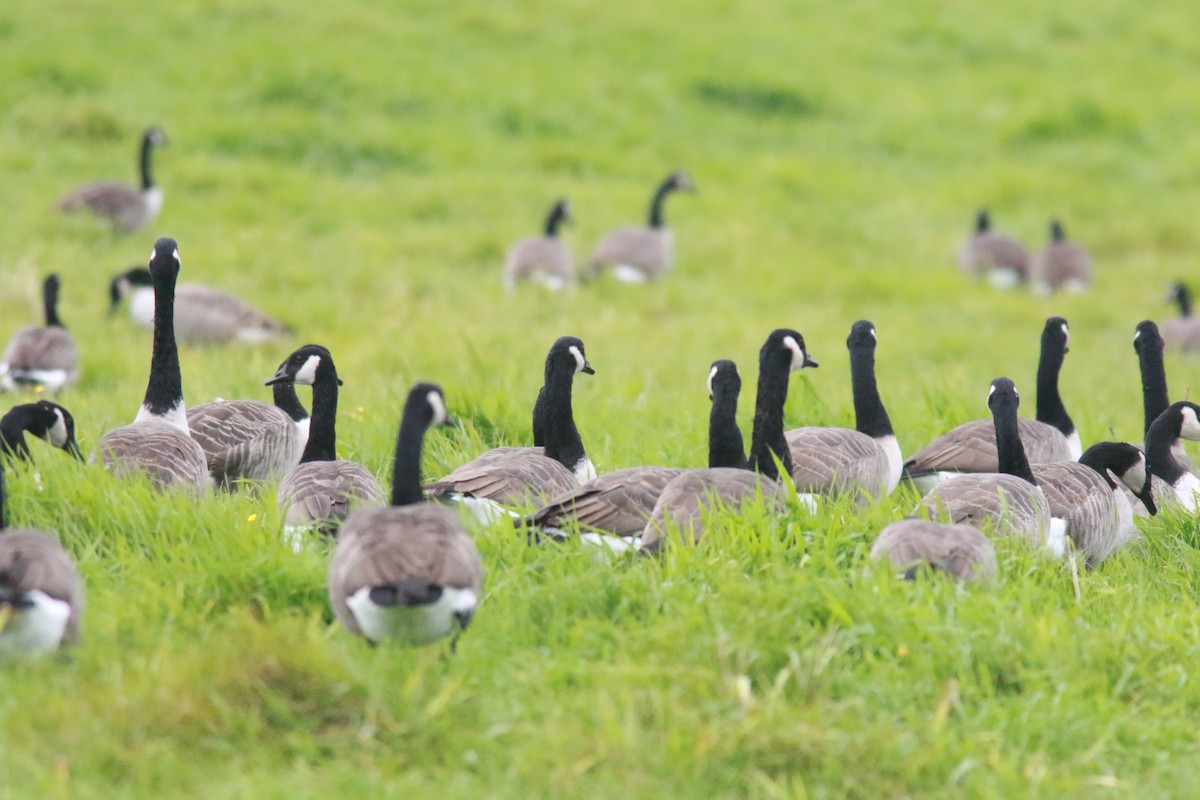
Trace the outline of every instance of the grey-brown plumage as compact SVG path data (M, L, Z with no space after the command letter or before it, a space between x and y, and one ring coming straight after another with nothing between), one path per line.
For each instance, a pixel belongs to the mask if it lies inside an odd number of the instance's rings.
M1159 327L1159 332L1165 345L1181 350L1200 350L1200 318L1193 316L1193 302L1190 290L1183 282L1176 282L1169 288L1168 301L1173 302L1178 306L1179 316L1164 321Z
M544 232L541 236L526 238L517 242L508 252L503 271L503 284L511 290L519 280L533 280L541 283L552 289L561 289L574 281L574 263L571 249L559 236L560 224L571 219L569 203L563 199L556 202L547 216Z
M158 418L146 418L105 433L97 443L96 450L102 464L117 477L134 478L144 474L156 489L180 488L198 497L210 487L208 467L204 452L196 441L174 424Z
M61 282L57 274L50 274L43 283L44 326L28 326L19 330L10 340L0 361L0 391L8 391L20 386L41 386L48 391L55 392L75 383L78 377L78 351L74 338L62 323L56 311Z
M272 481L284 475L298 464L306 442L291 417L276 405L254 400L218 400L187 409L187 415L190 434L204 451L210 474L217 485L229 488L237 480Z
M906 469L915 474L945 470L964 473L996 472L998 464L994 425L991 420L980 419L959 425L915 453L906 463ZM1019 434L1027 456L1031 463L1048 463L1072 459L1068 442L1061 432L1049 425L1027 418L1019 418L1018 423Z
M455 493L492 501L507 506L518 506L543 502L548 498L579 486L574 473L561 463L545 456L543 447L499 447L486 452L456 469L441 479L427 486L426 490L432 498Z
M356 510L344 523L328 575L329 598L337 618L350 630L371 640L400 639L416 644L424 644L457 632L468 625L483 590L484 570L480 555L457 513L448 508L423 502L420 480L420 455L424 435L429 427L448 423L443 394L436 384L418 384L409 391L395 447L391 506Z
M83 586L72 560L56 537L46 532L30 529L0 530L0 611L7 605L13 607L17 616L33 609L20 607L37 602L28 594L35 591L68 605L70 610L60 640L49 643L50 647L40 647L27 637L9 639L10 635L18 632L12 620L0 630L0 656L12 650L33 650L32 654L39 650L56 648L60 642L69 644L78 640L80 622L84 609L85 599Z
M114 230L126 233L136 232L158 216L163 202L162 190L154 182L152 171L152 148L168 143L166 137L160 127L151 126L143 133L139 154L141 181L140 187L136 188L119 182L107 181L86 185L62 198L58 204L60 211L71 211L85 207L98 217L110 222Z
M993 230L987 210L980 210L977 215L975 231L966 239L959 252L958 261L961 269L970 277L985 277L994 285L1000 288L1008 288L1026 280L1029 270L1029 254L1026 248L1013 237Z
M293 333L288 326L228 292L207 285L185 283L177 286L175 293L175 333L178 340L190 344L209 344L227 342L261 343L289 336ZM155 310L149 275L144 268L135 268L114 276L110 283L110 313L114 312L122 301L128 297L131 318L141 327L152 328Z
M581 486L552 497L537 511L525 519L524 524L539 528L553 535L574 521L580 529L602 532L621 537L639 536L645 526L662 491L669 482L685 470L675 468L640 466L617 470L601 475Z
M1092 280L1092 261L1087 252L1081 247L1067 240L1061 223L1054 219L1050 225L1051 242L1031 259L1029 273L1031 285L1035 291L1045 295L1060 290L1076 292L1085 290Z
M788 431L785 435L791 454L793 465L792 475L797 492L835 497L845 494L853 494L863 504L887 496L893 487L889 478L891 462L885 450L875 439L852 429L821 427L808 427Z
M663 206L667 196L676 190L694 191L694 184L685 172L673 172L658 186L652 201L647 225L619 228L609 233L596 245L583 275L590 278L606 267L612 267L619 279L628 282L638 282L662 277L670 271L674 260L674 240L672 232L665 225Z
M665 486L656 503L641 539L641 549L651 553L661 547L666 538L668 526L679 530L686 537L698 543L707 530L706 518L715 506L737 514L743 504L761 495L768 508L782 512L792 500L792 494L782 483L766 478L750 470L731 468L708 468L687 471L674 478Z
M943 572L960 581L990 581L998 571L994 546L988 538L975 528L965 524L945 524L919 519L904 519L891 524L883 530L872 547L870 557L877 560L885 557L909 579L916 578L924 567Z
M278 506L286 509L285 525L289 527L304 527L315 526L324 533L333 533L341 522L359 505L381 505L386 499L377 479L370 471L356 462L345 460L315 461L299 464L282 480L277 493Z

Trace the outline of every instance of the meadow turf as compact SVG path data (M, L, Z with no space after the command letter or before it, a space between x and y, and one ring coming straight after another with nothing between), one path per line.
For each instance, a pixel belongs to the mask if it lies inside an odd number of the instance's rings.
M85 452L104 431L132 420L145 387L150 335L105 312L108 277L146 259L157 235L178 238L185 280L215 283L292 323L294 340L262 347L182 350L186 401L269 396L262 384L294 346L313 341L330 347L343 378L338 449L386 479L402 398L415 380L438 380L461 427L430 435L423 467L434 478L491 445L530 442L529 417L549 343L564 333L582 337L597 374L576 381L575 416L600 471L641 464L703 465L708 407L703 381L714 358L736 359L746 384L739 416L748 434L758 347L773 327L798 328L822 367L792 378L787 423L853 425L845 337L856 318L877 324L879 384L906 454L954 424L984 415L989 380L1012 376L1031 415L1038 340L1046 316L1065 315L1073 333L1061 387L1084 440L1141 438L1141 404L1132 333L1138 320L1171 315L1162 298L1169 279L1195 276L1200 178L1198 13L1193 2L908 3L669 0L653 3L491 2L4 0L0 15L0 336L37 319L40 276L63 275L62 317L82 343L82 379L59 399L74 412ZM327 550L292 553L282 541L273 490L193 501L109 477L38 446L37 472L10 473L10 523L56 529L78 562L89 592L82 643L63 658L0 670L0 798L523 797L1194 797L1200 705L1199 524L1168 513L1145 524L1145 539L1075 581L1068 567L999 542L1000 576L990 588L904 582L865 558L876 533L914 504L904 490L864 512L836 503L816 515L723 517L703 545L604 566L576 545L536 549L503 528L475 532L488 572L485 602L456 650L369 646L332 624L324 587ZM688 169L700 191L667 201L679 257L670 279L642 288L602 281L563 293L500 290L500 263L510 241L535 232L554 199L569 196L578 221L563 232L581 262L603 230L641 220L654 184L673 168ZM1090 294L1043 299L966 282L952 260L978 206L989 206L998 227L1040 247L1051 215L1095 254L1098 275ZM156 162L166 208L146 231L118 238L91 217L58 215L52 203L80 182L133 178L137 135L154 121L171 137ZM1172 354L1166 364L1174 398L1195 387L1196 361Z

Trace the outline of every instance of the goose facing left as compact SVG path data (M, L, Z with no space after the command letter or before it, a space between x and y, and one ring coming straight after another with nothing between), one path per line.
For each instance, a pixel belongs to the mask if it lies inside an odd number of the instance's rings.
M174 304L175 334L179 341L188 344L211 344L236 341L253 344L279 339L291 335L292 331L288 326L226 291L202 284L184 283L175 288ZM112 277L109 289L109 315L115 313L122 301L128 297L130 316L138 326L152 329L154 324L155 298L153 278L145 268L136 267Z
M63 644L76 641L84 604L83 587L71 558L54 534L32 529L8 529L5 516L6 494L3 459L0 459L0 658L34 657L51 652Z
M561 290L574 281L574 267L572 251L559 235L561 224L571 220L570 205L566 199L560 199L551 208L545 221L544 231L541 236L525 238L514 244L507 254L503 271L503 285L511 291L519 280L528 280L540 283L551 290Z
M107 432L98 442L96 452L106 468L121 476L145 474L157 489L178 487L196 494L202 493L211 485L206 461L202 448L190 436L183 397L180 365L174 331L174 289L181 266L177 244L173 238L157 239L149 261L158 312L155 316L152 352L149 377L143 403L133 423Z
M159 126L149 126L142 135L139 153L140 186L135 188L119 182L107 181L86 185L62 198L58 204L61 211L70 211L84 207L97 216L109 222L116 231L130 233L138 231L158 216L163 206L163 190L155 183L152 170L153 147L167 144L166 135Z
M61 282L57 274L51 274L43 281L44 326L30 326L20 329L9 342L0 363L0 391L9 391L19 386L42 386L46 391L55 392L76 382L78 375L78 351L74 338L64 325L57 310Z
M0 420L0 454L31 462L32 456L25 438L26 433L43 440L52 446L63 450L82 461L82 455L75 437L75 424L72 414L64 407L45 399L38 402L14 406Z
M328 574L328 594L335 614L345 627L373 642L395 640L418 645L430 643L466 629L482 594L484 570L480 555L456 512L440 504L423 502L420 478L420 461L423 438L430 427L449 423L441 387L426 383L413 386L406 401L395 448L391 502L388 506L355 510L344 522Z

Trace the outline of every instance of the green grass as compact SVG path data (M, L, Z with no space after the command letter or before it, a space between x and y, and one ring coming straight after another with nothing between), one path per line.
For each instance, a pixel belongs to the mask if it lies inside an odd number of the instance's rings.
M733 357L752 389L757 349L772 327L799 328L822 368L793 379L788 424L853 424L844 340L853 320L870 317L879 329L879 382L906 453L957 422L981 416L990 379L1014 377L1031 413L1038 336L1046 315L1067 316L1073 335L1062 388L1085 441L1141 438L1139 383L1130 339L1140 318L1166 316L1165 284L1194 270L1200 155L1190 110L1200 106L1193 4L1066 1L1055 5L845 2L451 3L9 0L0 5L0 335L36 318L40 276L63 274L63 317L83 343L83 379L60 399L76 414L84 447L134 415L145 386L150 337L104 312L109 275L146 259L156 235L178 238L185 281L213 282L254 300L301 331L294 343L254 349L187 349L181 354L187 400L268 396L262 385L295 344L327 344L344 379L339 449L385 477L403 395L416 379L438 380L464 429L432 436L425 471L435 477L490 445L525 441L546 348L560 334L580 335L598 374L577 382L576 417L600 470L646 463L700 466L705 456L707 366ZM290 553L272 497L161 498L38 448L42 492L27 472L10 475L11 520L57 530L77 559L90 591L82 644L61 658L0 673L0 798L438 796L453 797L1160 797L1193 795L1200 702L1199 525L1168 514L1146 525L1146 539L1073 584L1069 570L1000 542L1000 579L990 588L901 582L865 558L875 533L913 503L903 493L863 513L837 506L815 517L726 519L701 547L604 566L573 546L535 550L499 529L476 536L489 571L485 602L453 658L440 649L371 648L332 625L323 590L327 552ZM673 168L689 169L700 190L668 201L679 257L671 279L642 289L604 281L562 294L500 291L499 264L510 241L535 231L552 200L568 195L579 221L564 232L581 260L604 229L640 220L655 182ZM1040 245L1052 215L1095 254L1098 277L1091 294L1045 300L964 282L952 260L977 206L989 205L999 227ZM132 178L136 136L156 121L173 140L156 161L166 209L150 230L121 239L88 218L57 215L54 200L87 179ZM1173 396L1192 390L1195 362L1168 358Z

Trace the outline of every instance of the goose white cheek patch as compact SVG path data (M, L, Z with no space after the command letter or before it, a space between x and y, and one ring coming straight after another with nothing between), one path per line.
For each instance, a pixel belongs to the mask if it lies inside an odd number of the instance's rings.
M1180 434L1183 438L1194 439L1200 439L1200 420L1198 420L1195 410L1190 407L1185 407L1182 411L1182 421Z
M713 382L718 372L718 368L715 366L711 368L707 381L707 387L710 398L713 396Z
M53 446L61 448L66 444L68 436L67 426L61 410L55 409L56 420L53 425L49 428L48 433L49 441Z
M576 373L580 372L584 367L586 363L586 360L578 347L571 345L568 351L572 354L576 361Z
M321 360L319 356L314 355L310 355L304 364L296 373L294 379L294 383L307 385L311 385L315 380L316 372Z
M789 335L784 338L783 345L792 352L792 357L790 369L795 372L804 366L805 359L803 350L795 338Z
M442 397L437 391L430 391L427 396L427 401L433 410L433 416L432 425L440 425L445 423L448 417Z

